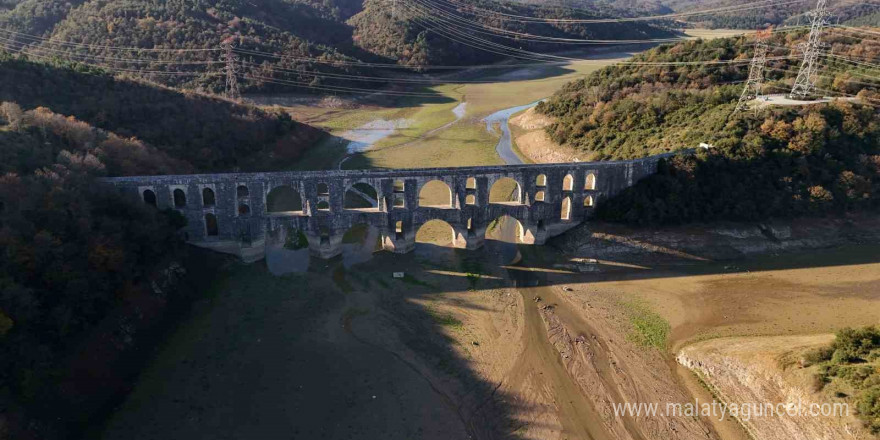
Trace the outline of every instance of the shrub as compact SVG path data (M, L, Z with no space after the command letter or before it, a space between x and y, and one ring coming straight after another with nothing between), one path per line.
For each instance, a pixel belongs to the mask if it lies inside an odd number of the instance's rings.
M857 404L857 409L860 417L865 423L868 429L874 434L880 433L880 386L875 386L862 392Z
M819 391L828 383L842 379L856 390L854 397L859 416L872 433L880 433L880 367L866 362L877 361L878 346L880 342L880 328L871 326L855 329L846 328L839 331L834 341L830 346L814 349L804 355L805 362L818 365L817 372L814 377L813 384L814 390Z
M804 354L803 358L805 366L813 365L822 362L830 360L834 351L831 347L820 347L811 350Z

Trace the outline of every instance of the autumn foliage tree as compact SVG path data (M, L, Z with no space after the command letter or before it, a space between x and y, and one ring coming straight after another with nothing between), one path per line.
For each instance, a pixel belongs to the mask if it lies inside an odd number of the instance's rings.
M599 204L596 215L603 219L644 225L719 220L759 220L771 217L840 212L857 209L875 209L880 199L880 181L877 164L880 159L880 103L878 82L863 77L856 83L844 69L828 69L821 80L837 94L850 93L860 86L856 99L796 107L767 107L754 111L732 114L743 85L730 83L744 80L749 70L723 63L708 65L713 60L748 59L749 40L740 37L707 41L692 41L658 47L635 57L635 61L647 63L621 64L605 68L565 86L549 100L539 105L538 110L556 119L546 130L551 138L581 151L591 159L628 159L697 147L702 143L712 145L708 152L699 148L696 155L676 157L664 162L659 172L614 198ZM854 56L880 56L880 43L873 40L839 36L827 36L836 51ZM789 83L796 72L783 69L785 60L768 61L767 94ZM804 38L803 34L774 35L774 48L782 55Z

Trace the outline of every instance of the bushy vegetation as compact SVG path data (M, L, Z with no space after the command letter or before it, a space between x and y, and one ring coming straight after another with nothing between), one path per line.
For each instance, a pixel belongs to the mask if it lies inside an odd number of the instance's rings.
M818 378L820 384L833 384L838 389L852 390L852 398L856 405L858 415L873 434L880 434L880 326L855 329L847 328L838 332L834 341L830 346L818 348L807 353L804 357L805 364L810 365L818 364ZM847 394L839 390L838 394Z
M597 207L598 218L644 225L729 219L756 220L770 217L877 208L880 197L880 124L878 87L867 78L855 77L853 69L825 69L818 88L846 94L859 94L860 102L837 101L827 104L796 107L775 107L731 116L743 85L727 83L745 80L747 69L729 65L715 66L697 63L677 66L613 66L568 85L537 109L558 119L547 131L554 140L579 149L598 159L628 159L711 144L711 149L692 156L679 156L663 163L659 172ZM658 48L636 57L634 61L699 61L748 57L747 41L741 38L688 42ZM786 68L783 60L771 61L765 94L786 90L796 70ZM880 43L845 37L829 39L840 53L880 53ZM792 47L802 36L775 36L772 45ZM776 55L783 55L788 50L778 49Z

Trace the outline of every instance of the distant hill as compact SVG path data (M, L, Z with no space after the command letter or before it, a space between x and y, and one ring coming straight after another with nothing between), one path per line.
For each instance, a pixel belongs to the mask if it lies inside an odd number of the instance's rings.
M790 4L772 4L765 7L747 6L739 10L687 17L682 19L683 23L714 28L755 29L773 25L805 23L809 20L804 14L815 8L816 0L808 0L800 3ZM624 16L634 13L642 16L675 13L686 13L754 3L754 0L715 0L711 1L699 0L552 0L550 4L561 4L572 7L585 7L594 10L609 8L617 11L617 15ZM834 22L844 23L853 20L859 20L852 25L880 26L880 18L876 16L877 7L867 2L856 0L840 0L829 3L829 9L834 16ZM517 0L523 3L548 3L536 0Z
M816 1L804 1L806 2L766 7L746 7L741 10L737 10L709 15L700 15L687 18L686 22L714 28L758 29L772 25L786 24L791 25L808 23L808 19L804 14L816 7ZM876 7L859 0L841 0L829 3L829 10L835 18L835 23L839 17L841 23L853 19L870 15L876 11ZM728 0L714 1L709 4L701 0L664 0L664 4L677 12L687 12L741 5L754 2L751 0ZM872 21L868 25L879 26L880 22Z
M748 65L712 64L713 60L749 60L751 41L746 37L686 42L658 47L634 57L633 62L669 62L690 64L662 66L620 64L600 70L579 81L569 83L536 110L557 119L547 130L550 137L595 159L627 159L710 144L715 147L696 156L674 158L662 172L600 207L599 214L604 219L646 224L727 219L751 220L808 213L876 207L880 198L880 85L875 72L859 65L861 59L876 59L880 54L880 41L834 34L824 38L838 58L822 57L818 86L824 93L860 97L861 103L840 102L798 107L775 107L731 115L748 74ZM789 55L806 34L774 34L764 93L787 93L797 72L797 60L771 59Z
M842 21L843 24L851 26L871 26L876 27L880 26L880 12L873 12L873 13L852 18Z
M531 41L528 37L506 38L486 34L490 27L511 33L537 35L560 39L587 39L610 40L669 38L677 35L672 31L659 25L643 23L598 23L586 24L525 22L521 20L505 18L499 14L548 19L585 19L614 17L617 10L600 6L593 10L579 9L540 4L524 5L488 0L473 0L458 2L426 3L418 9L399 5L394 17L388 6L388 0L365 0L363 11L348 20L354 28L354 43L367 51L399 61L403 64L420 66L473 64L496 60L509 56L510 50L496 46L489 51L479 49L474 46L501 45L534 52L548 52L585 47L581 45ZM483 38L490 43L471 41L468 37ZM443 37L439 32L452 34ZM436 28L438 32L428 30Z
M321 58L328 61L355 61L354 55L362 54L351 42L351 29L343 21L360 10L360 0L269 0L261 2L258 9L245 0L230 0L221 2L140 0L102 1L64 0L24 0L13 9L0 14L0 27L18 32L16 36L3 35L6 45L12 37L18 46L27 42L33 53L44 58L62 57L137 71L152 81L193 89L222 90L220 43L231 36L236 47L282 55L285 59L245 56L244 61L263 65L267 68L301 70L301 74L260 71L258 76L315 85L322 82L304 72L343 74L362 71L341 66L295 62L302 58ZM75 45L50 44L21 34L79 43ZM113 47L136 47L144 50L120 50ZM161 49L181 49L189 52L162 52ZM246 66L243 70L254 71L254 66ZM161 72L176 72L172 76Z
M62 64L28 61L0 51L0 101L14 102L26 109L45 107L57 113L67 115L124 137L134 137L151 144L170 157L183 162L192 170L209 171L255 168L264 169L281 166L294 160L309 146L325 134L321 131L293 120L285 113L270 113L256 108L198 94L186 93L138 80L119 78L97 70Z
M228 0L221 2L145 0L100 1L96 0L1 0L7 9L0 9L0 28L13 32L0 34L0 42L15 49L25 47L39 59L63 58L135 72L151 81L189 89L218 91L224 88L221 42L230 37L234 46L244 52L238 54L242 62L241 72L250 78L242 83L250 91L290 90L293 85L329 90L341 87L373 89L382 83L362 80L351 76L394 76L357 63L395 63L423 67L439 64L470 64L502 59L509 50L503 49L480 50L438 34L442 30L426 31L425 26L431 27L430 20L412 12L411 0L401 0L400 15L392 18L389 0L264 0L257 7L244 0ZM652 24L607 24L573 25L521 24L463 10L455 13L482 26L498 27L507 31L539 34L554 38L643 39L673 36L670 31ZM484 0L468 3L494 11L547 18L611 16L622 11L597 5L602 14L557 7L519 6ZM520 38L487 37L494 42L518 49L548 52L583 47L570 43L533 43ZM73 44L47 43L48 38Z
M604 11L611 14L620 16L649 15L659 15L673 12L673 10L667 6L660 0L516 0L517 3L547 6L558 6L577 9L586 9L592 11Z

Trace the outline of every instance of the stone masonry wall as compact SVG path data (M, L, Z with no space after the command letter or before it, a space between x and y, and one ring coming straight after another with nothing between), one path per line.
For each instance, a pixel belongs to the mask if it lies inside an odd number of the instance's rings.
M238 254L248 260L261 259L267 235L282 229L304 231L313 255L328 259L340 253L342 237L347 230L358 224L367 224L380 230L384 249L396 252L407 252L413 249L418 228L433 219L446 221L454 231L453 246L474 249L482 245L488 223L506 214L522 223L522 232L519 241L526 244L542 244L549 238L576 226L589 216L595 205L656 171L658 161L671 153L637 160L598 162L477 167L388 170L349 170L119 177L103 179L124 193L164 209L177 209L189 222L182 232L190 243ZM284 186L288 187L301 198L302 207L299 211L269 212L266 205L269 194ZM346 209L344 204L345 192L358 183L370 185L378 196L372 208ZM419 194L424 185L436 180L446 183L450 191L450 202L444 206L419 206ZM491 186L503 178L510 178L518 183L519 202L488 203ZM571 204L568 219L562 216L563 204Z

